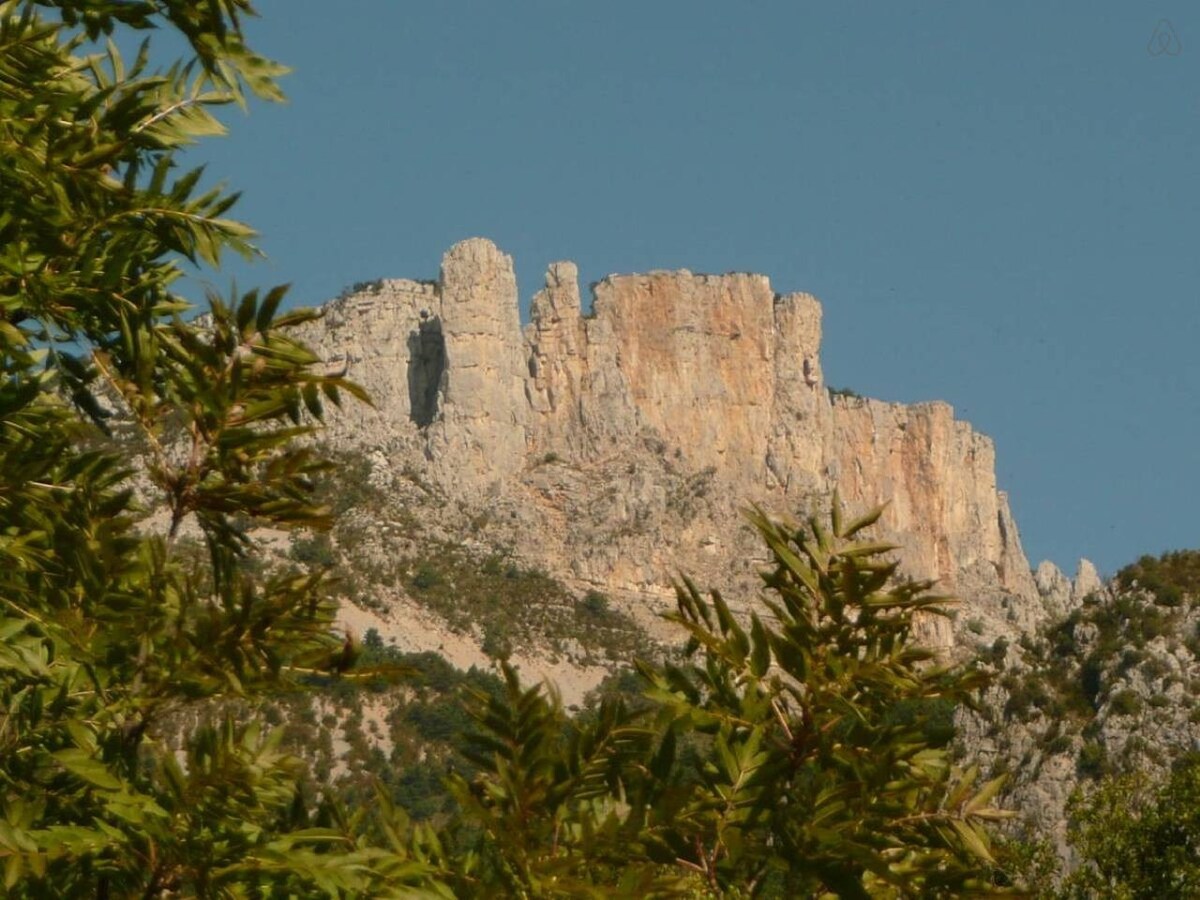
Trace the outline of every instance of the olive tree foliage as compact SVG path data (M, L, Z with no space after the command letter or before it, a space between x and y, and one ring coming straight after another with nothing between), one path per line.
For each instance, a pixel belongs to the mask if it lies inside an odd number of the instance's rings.
M755 513L752 519L772 555L763 596L745 628L716 590L705 599L690 581L679 585L676 621L688 634L685 663L640 666L650 702L635 713L616 703L606 704L593 722L569 723L554 697L520 687L510 672L507 695L476 704L478 776L455 784L470 831L458 869L471 875L458 889L465 895L487 896L478 879L497 896L939 897L995 894L989 825L1007 814L991 805L1004 779L976 786L976 770L956 771L937 719L947 707L968 700L985 676L973 670L947 667L914 641L915 617L940 614L946 599L928 593L930 583L899 581L889 546L862 539L881 511L845 522L835 500L831 529L815 518L798 528Z
M361 390L323 372L315 356L287 332L313 314L279 311L285 289L210 300L201 322L173 285L189 265L216 266L225 252L253 253L250 228L226 216L237 195L201 188L201 171L179 169L180 149L223 130L214 108L255 96L278 100L281 67L255 54L243 41L242 19L254 13L248 0L0 0L0 860L6 896L231 896L399 890L428 870L410 854L400 815L382 829L395 839L365 847L365 827L328 806L310 809L297 789L298 763L279 752L275 740L230 722L189 731L180 756L164 743L159 723L188 704L263 690L348 665L349 649L332 629L334 609L318 573L261 574L246 533L254 526L322 528L329 517L310 500L310 478L326 464L301 441L319 424L325 404ZM185 37L189 57L163 70L152 69L146 42L134 60L122 59L110 35L172 29ZM193 521L203 539L201 554L185 548L180 531Z

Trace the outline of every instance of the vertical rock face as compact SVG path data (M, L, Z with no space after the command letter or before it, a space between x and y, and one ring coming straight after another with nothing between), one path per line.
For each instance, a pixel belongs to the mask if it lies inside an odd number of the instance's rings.
M965 423L954 419L951 407L941 402L910 406L839 397L833 403L832 477L846 502L867 507L890 502L886 522L902 549L901 555L912 571L937 579L951 591L979 595L993 588L986 601L978 599L973 611L1027 624L1027 609L1003 601L1010 596L1032 598L1038 595L1003 493L996 490L994 444Z
M501 252L489 241L475 238L456 245L444 257L440 281L440 330L444 340L445 368L440 381L442 408L429 425L429 453L449 493L473 492L480 486L494 493L525 464L528 405L525 394L526 350L520 330L516 281L511 258Z
M582 315L577 268L570 261L551 264L546 276L545 288L534 295L531 306L531 323L526 330L530 361L529 402L534 416L541 421L543 443L582 455L588 450L581 408L589 373L586 368L588 340Z
M332 437L338 444L367 444L387 451L400 466L426 470L451 497L496 493L525 466L531 409L527 396L528 350L520 330L516 283L512 260L489 241L477 239L461 242L445 255L439 281L383 280L362 285L327 306L324 319L304 335L334 368L344 366L370 393L375 407L350 406L335 422Z
M828 395L820 364L821 308L810 294L777 295L763 275L696 275L686 271L610 276L595 286L593 314L584 316L575 265L556 262L532 302L530 323L521 331L512 261L487 240L471 239L448 251L437 284L387 281L331 304L325 323L309 338L372 392L378 408L343 427L339 438L383 450L395 466L417 467L468 508L486 495L511 505L510 524L492 536L557 574L628 596L662 597L674 572L689 571L702 581L752 587L755 544L737 510L752 502L780 514L802 514L824 504L836 488L851 509L890 503L880 524L898 545L908 574L938 579L969 601L974 640L1028 625L1043 615L1043 595L1030 572L1004 494L996 489L993 443L958 419L944 402L909 406ZM932 635L940 644L952 641L947 625Z
M773 315L774 295L766 278L752 275L694 276L686 271L606 278L595 291L595 318L606 322L616 340L611 362L622 375L640 422L685 456L696 468L714 467L730 476L751 479L760 473L770 433L775 388L774 367L775 337Z
M347 369L371 394L375 407L351 403L333 421L336 435L369 434L393 437L402 434L415 441L416 431L407 427L428 412L431 422L440 401L441 377L444 367L444 345L440 372L436 364L436 347L440 339L440 289L437 283L390 279L356 285L352 292L326 305L324 319L306 329L304 336L334 370Z
M766 463L768 484L789 494L809 495L823 491L828 474L829 441L832 436L832 412L821 369L819 354L821 335L821 307L814 297L808 294L794 293L775 298L773 311L776 340L774 377L775 399Z
M954 419L949 406L938 403L910 407L840 398L833 404L833 476L847 502L868 507L890 499L891 525L904 535L905 555L916 569L942 579L954 578L959 569L973 565L979 556L997 562L1003 552L1003 538L998 529L998 499L993 478L991 444ZM969 542L961 548L951 546L965 539Z

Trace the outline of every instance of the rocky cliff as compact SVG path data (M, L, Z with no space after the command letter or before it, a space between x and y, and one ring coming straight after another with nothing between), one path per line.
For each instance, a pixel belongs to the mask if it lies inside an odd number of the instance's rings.
M325 319L306 336L330 362L369 389L376 406L352 409L333 426L331 441L363 450L377 467L422 486L422 496L449 534L470 532L482 546L503 546L575 587L602 589L635 613L658 611L671 597L670 579L682 570L703 584L753 590L757 545L739 511L752 502L774 513L800 515L826 504L835 488L853 510L889 502L881 524L884 536L898 544L907 575L935 578L966 601L954 625L935 622L929 636L945 647L969 629L971 643L1034 627L1054 604L1074 593L1044 568L1041 589L1030 570L1004 494L996 486L993 443L938 402L909 406L829 393L820 362L821 305L808 293L777 294L764 275L700 275L682 271L610 276L593 286L592 310L584 312L574 264L552 264L522 329L512 260L488 240L470 239L447 252L437 281L386 280L360 286L327 306Z

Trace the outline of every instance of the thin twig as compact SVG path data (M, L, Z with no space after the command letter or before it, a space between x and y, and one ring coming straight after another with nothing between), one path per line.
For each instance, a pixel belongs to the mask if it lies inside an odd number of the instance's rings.
M195 98L189 98L177 102L160 111L152 116L144 122L134 126L131 130L132 133L138 133L179 110L184 109L198 102Z

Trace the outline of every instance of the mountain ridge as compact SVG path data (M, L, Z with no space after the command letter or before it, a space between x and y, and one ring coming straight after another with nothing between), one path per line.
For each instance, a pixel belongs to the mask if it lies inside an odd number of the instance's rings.
M937 400L908 406L829 392L820 367L821 305L810 293L777 294L766 276L744 273L701 275L682 270L608 276L595 283L593 311L584 315L575 264L552 263L521 327L513 260L487 239L471 238L449 249L436 281L386 279L363 285L327 305L325 319L303 335L333 367L342 367L372 393L375 408L350 411L331 426L331 443L366 450L386 468L415 473L464 509L504 508L489 524L490 540L582 588L604 589L656 611L669 604L671 576L682 569L702 581L754 589L752 566L736 567L758 552L738 510L749 503L790 516L824 506L835 489L853 510L889 503L881 523L883 537L896 543L907 576L932 579L965 601L958 622L930 621L927 639L942 647L1028 631L1086 594L1049 563L1031 571L1004 493L996 485L994 444ZM1096 581L1091 563L1080 562L1078 585Z

